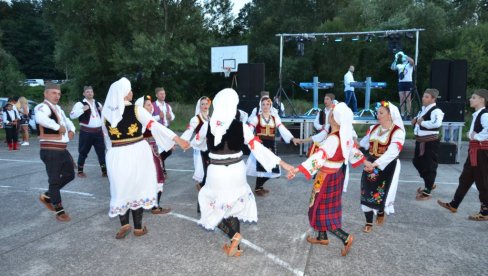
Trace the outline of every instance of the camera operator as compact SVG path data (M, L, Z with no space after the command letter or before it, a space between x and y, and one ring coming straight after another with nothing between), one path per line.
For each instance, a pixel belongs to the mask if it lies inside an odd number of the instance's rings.
M404 118L409 119L411 111L411 92L413 88L412 75L414 67L414 60L406 55L401 51L395 54L395 58L391 66L391 70L397 71L399 80L398 85L400 104L401 113ZM405 113L405 102L407 107L407 113Z

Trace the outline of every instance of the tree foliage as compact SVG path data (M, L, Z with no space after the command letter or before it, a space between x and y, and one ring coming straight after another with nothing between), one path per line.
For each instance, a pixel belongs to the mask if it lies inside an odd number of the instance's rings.
M266 89L273 93L278 89L279 57L279 39L275 34L284 33L340 32L425 28L420 37L417 73L419 91L429 86L430 62L436 58L468 59L469 87L485 87L488 79L487 66L488 0L352 0L348 1L328 0L254 0L244 6L236 18L231 13L233 1L227 0L91 0L13 0L9 2L0 2L0 29L4 33L1 39L5 50L2 55L15 69L15 63L26 76L50 78L61 73L71 80L68 86L72 98L80 97L82 85L93 85L98 96L103 97L111 83L122 76L130 78L136 95L153 94L154 87L165 86L169 100L193 101L202 95L211 96L224 87L230 86L230 81L210 72L210 48L215 46L238 45L249 45L249 62L266 63ZM336 85L334 92L342 96L342 78L350 64L356 65L355 79L362 80L370 75L375 81L388 81L389 89L373 94L373 99L384 98L396 100L396 75L388 68L394 57L388 50L388 39L378 35L370 41L352 41L350 36L339 43L321 37L305 42L304 56L297 55L297 44L295 40L285 42L283 60L283 87L297 97L312 98L295 90L290 81L311 81L314 75L323 81L333 81ZM402 36L401 41L405 54L414 57L415 39Z

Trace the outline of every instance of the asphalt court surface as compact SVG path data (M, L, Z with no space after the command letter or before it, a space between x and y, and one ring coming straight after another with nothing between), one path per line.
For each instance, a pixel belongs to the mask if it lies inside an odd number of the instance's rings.
M47 175L40 159L38 142L32 138L31 145L15 152L8 152L5 145L0 145L0 199L2 212L0 218L0 275L132 275L136 274L159 275L415 275L486 275L488 264L488 222L472 222L466 218L479 210L478 190L472 187L455 215L437 205L436 199L451 200L466 156L467 146L463 145L460 164L439 165L436 189L431 200L420 202L415 200L415 191L422 183L407 154L402 155L402 167L394 214L387 217L384 227L374 226L372 233L366 234L361 231L365 221L359 202L359 182L361 169L352 169L348 190L343 196L343 229L356 237L348 257L340 256L342 243L329 233L329 246L311 245L305 241L306 236L313 233L308 224L307 211L312 182L300 176L289 182L285 177L268 181L266 187L271 190L269 196L256 198L258 209L258 223L241 225L243 255L238 258L225 256L221 248L228 239L219 231L206 231L195 223L199 218L196 210L197 194L192 176L193 172L192 152L177 150L167 159L168 177L161 200L163 207L172 207L172 213L165 215L154 215L146 211L143 220L150 232L139 238L130 233L124 240L116 240L114 236L119 227L119 221L108 217L110 195L108 179L101 176L94 150L90 152L85 169L88 177L83 179L77 178L62 190L63 204L73 220L66 223L59 222L38 201L39 194L47 188ZM281 157L290 164L297 165L305 158L288 153ZM77 139L69 144L69 152L77 159ZM412 152L414 141L406 141L405 152ZM248 177L248 182L254 187L254 177Z

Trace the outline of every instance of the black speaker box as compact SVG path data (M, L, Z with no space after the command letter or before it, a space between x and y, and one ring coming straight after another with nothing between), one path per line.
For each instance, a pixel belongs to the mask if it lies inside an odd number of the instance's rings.
M441 142L440 145L438 155L438 163L441 164L455 164L456 162L457 147L456 144L452 143L447 143Z
M467 83L467 60L454 60L450 62L449 73L449 96L448 94L449 101L453 101L464 102L466 101Z
M431 65L430 82L430 88L436 88L439 92L439 96L437 100L438 102L443 101L449 101L449 82L450 64L450 60L441 59L437 59L432 61Z
M248 63L246 64L238 64L237 81L237 91L239 95L239 99L248 101L259 100L261 91L265 91L265 63Z
M253 109L257 107L259 107L259 97L258 99L250 100L239 100L238 109L242 110L248 113L249 117L250 116Z
M443 120L443 122L464 122L465 102L438 102L437 105L443 112L445 114Z

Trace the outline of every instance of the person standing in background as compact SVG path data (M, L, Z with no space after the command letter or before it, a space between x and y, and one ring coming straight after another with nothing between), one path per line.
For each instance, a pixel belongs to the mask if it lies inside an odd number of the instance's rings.
M357 109L357 99L355 94L354 89L350 84L355 81L353 75L355 68L353 65L350 65L348 71L344 76L344 85L345 101L346 105L350 107L355 114L358 110Z
M165 89L163 87L159 87L155 89L155 93L157 100L153 103L154 111L152 115L155 120L163 125L169 129L170 124L175 118L175 116L170 105L165 101L166 95ZM161 158L163 165L163 172L166 178L167 176L166 168L165 165L165 161L172 153L172 149L168 149L170 150L161 152Z

